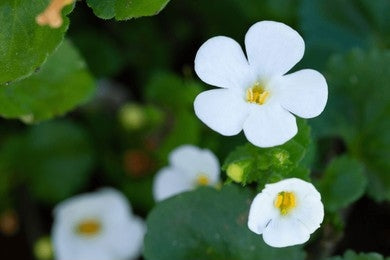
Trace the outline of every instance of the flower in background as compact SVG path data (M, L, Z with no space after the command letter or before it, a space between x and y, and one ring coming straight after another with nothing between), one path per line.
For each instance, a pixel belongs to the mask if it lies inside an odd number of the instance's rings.
M273 184L267 184L263 190L256 196L251 205L248 220L248 226L250 230L258 234L262 234L265 242L269 245L275 247L285 247L305 243L313 232L320 227L324 216L324 208L321 199L321 195L312 184L296 178L289 178Z
M119 192L113 189L106 188L96 192L77 196L69 199L59 204L54 211L54 222L52 232L53 243L55 255L57 260L118 260L133 259L139 256L142 247L145 230L144 222L140 218L133 215L129 204L125 197Z
M297 132L296 120L293 114L303 118L310 118L318 116L323 110L327 101L327 84L325 79L319 72L309 69L300 70L291 74L285 75L303 56L304 50L304 41L297 32L285 24L271 21L263 21L255 24L248 30L245 39L247 59L239 44L231 38L220 36L214 37L205 42L198 51L195 60L195 70L197 74L205 83L222 88L202 92L196 98L194 104L195 114L209 127L223 135L229 136L236 135L242 130L249 141L253 144L260 147L269 147L282 144L291 139Z
M201 149L195 146L189 145L183 145L172 151L169 156L169 161L170 165L161 169L156 175L154 180L153 193L155 200L159 201L167 198L182 192L191 190L198 186L202 186L209 185L209 186L218 184L220 180L220 165L216 156L209 149Z

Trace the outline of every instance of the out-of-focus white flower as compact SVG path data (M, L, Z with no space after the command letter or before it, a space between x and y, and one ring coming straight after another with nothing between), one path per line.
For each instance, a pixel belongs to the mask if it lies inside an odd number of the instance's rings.
M122 260L133 259L139 256L143 243L143 238L145 231L145 226L143 221L138 217L133 215L129 204L125 197L119 192L113 189L105 188L93 193L76 196L60 203L54 210L54 222L52 232L52 237L56 260Z
M283 144L294 136L297 132L296 120L293 114L303 118L310 118L318 116L323 110L327 101L327 84L325 79L318 71L306 69L285 75L303 56L304 50L304 41L297 32L285 24L271 21L263 21L255 24L248 30L245 39L247 59L239 44L231 38L220 36L211 38L202 45L197 53L195 60L195 71L200 78L208 84L222 88L206 91L199 94L194 103L195 114L209 127L223 135L229 136L236 135L243 129L246 137L253 144L260 147L269 147Z
M209 149L201 149L192 145L184 145L177 148L170 153L169 158L170 165L161 169L156 175L153 188L153 192L155 200L158 201L165 199L179 193L193 189L198 186L207 185L216 185L220 179L220 165L216 156Z
M324 216L324 210L320 194L312 184L296 178L291 178L272 184L267 184L263 190L255 198L251 204L248 221L248 226L250 230L258 234L262 234L265 242L269 245L275 247L285 247L305 243L313 232L320 227Z

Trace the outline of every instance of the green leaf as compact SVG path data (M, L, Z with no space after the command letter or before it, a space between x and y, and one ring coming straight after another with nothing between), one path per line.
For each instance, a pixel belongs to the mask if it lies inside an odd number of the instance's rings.
M308 148L310 141L310 129L305 120L298 119L297 121L299 130L297 134L294 138L282 145L268 148L261 148L248 143L245 145L238 147L228 155L221 169L228 170L229 166L233 164L240 166L243 170L243 174L241 182L243 184L257 182L260 188L261 188L267 183L275 182L285 178L296 177L306 179L308 178L308 171L300 166L298 170L299 163L303 158Z
M118 20L124 20L146 16L150 16L158 14L167 4L170 0L106 0L87 0L88 5L92 8L95 14L99 17L105 19L109 19L114 18Z
M247 220L252 194L247 190L229 185L223 187L220 191L210 188L201 188L191 192L184 193L159 203L152 211L147 218L147 233L145 239L144 257L149 260L170 260L174 259L181 260L255 260L293 260L304 259L305 254L300 247L273 248L265 244L260 236L250 231L247 226Z
M304 36L307 49L304 60L307 64L314 65L321 68L325 65L328 58L332 53L345 51L355 47L366 48L374 46L384 48L390 47L390 21L387 14L390 13L390 5L389 1L385 0L372 1L368 0L303 0L300 8L301 26Z
M62 45L52 54L38 72L27 78L4 86L0 86L0 115L6 118L20 118L28 122L34 122L49 119L55 116L64 114L78 105L86 101L92 95L94 88L94 83L83 61L70 42L64 41Z
M344 253L343 257L339 256L328 258L328 260L389 260L390 258L386 258L386 259L381 255L377 253L356 253L353 251L349 250Z
M390 200L390 179L388 174L390 170L390 161L386 152L390 146L390 135L388 131L390 127L390 90L387 85L390 80L390 51L373 50L368 52L356 50L344 55L337 55L332 58L328 66L327 75L329 86L329 92L333 93L330 97L327 107L321 116L311 121L315 132L322 136L337 136L343 138L347 146L349 154L363 163L368 177L368 194L377 201Z
M50 203L55 203L72 195L83 187L87 182L91 173L91 169L93 165L93 151L88 137L88 133L77 125L68 121L52 121L33 126L27 134L23 148L22 146L24 156L22 164L18 166L18 170L26 176L29 182L29 187L31 191L35 196L43 201Z
M329 211L336 211L339 209L346 207L360 198L364 194L367 182L366 176L364 174L364 166L356 160L346 156L342 156L332 161L326 170L322 178L318 183L318 187L322 197L325 207Z
M59 29L53 29L47 26L41 26L37 24L35 20L36 16L45 10L50 1L48 0L33 1L29 0L2 0L0 3L0 43L0 85L25 77L31 74L41 66L49 55L53 52L62 41L69 24L68 18L66 16L73 8L73 4L65 8L63 14L64 23Z

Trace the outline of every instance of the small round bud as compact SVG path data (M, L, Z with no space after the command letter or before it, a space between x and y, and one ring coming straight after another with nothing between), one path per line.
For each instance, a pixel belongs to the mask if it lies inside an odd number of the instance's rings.
M124 129L131 130L136 130L141 128L145 125L146 121L145 114L143 108L139 105L132 103L131 104L127 104L122 107L119 112L119 120Z
M34 247L34 256L39 260L49 260L53 258L53 250L51 241L49 237L45 236L40 238L35 242Z
M234 181L238 183L242 182L243 178L244 171L244 167L243 166L236 163L232 163L228 166L227 171L227 173L228 177L229 177Z

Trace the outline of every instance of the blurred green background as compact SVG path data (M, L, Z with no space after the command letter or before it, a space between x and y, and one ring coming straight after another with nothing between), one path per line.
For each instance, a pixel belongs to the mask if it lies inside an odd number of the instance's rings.
M329 88L329 99L325 112L315 119L309 120L311 140L302 164L311 171L311 179L320 190L326 207L327 217L318 241L306 247L309 259L344 253L347 248L357 251L374 251L386 256L390 255L390 132L390 0L172 0L158 15L123 21L98 19L84 1L77 2L75 9L68 8L70 24L64 42L31 76L20 81L0 84L0 168L0 259L34 259L32 249L37 239L50 233L52 219L51 212L56 203L73 195L106 186L116 187L128 197L137 214L146 217L154 205L151 190L153 176L158 169L167 164L167 154L178 145L188 143L212 149L223 163L230 152L246 141L243 135L224 137L210 130L197 119L193 111L193 101L197 94L209 87L199 80L193 70L194 57L201 44L212 36L223 35L231 37L243 44L244 36L248 28L257 21L274 20L288 24L303 36L306 46L305 57L292 71L304 68L315 68L325 75ZM0 37L0 45L10 38Z

